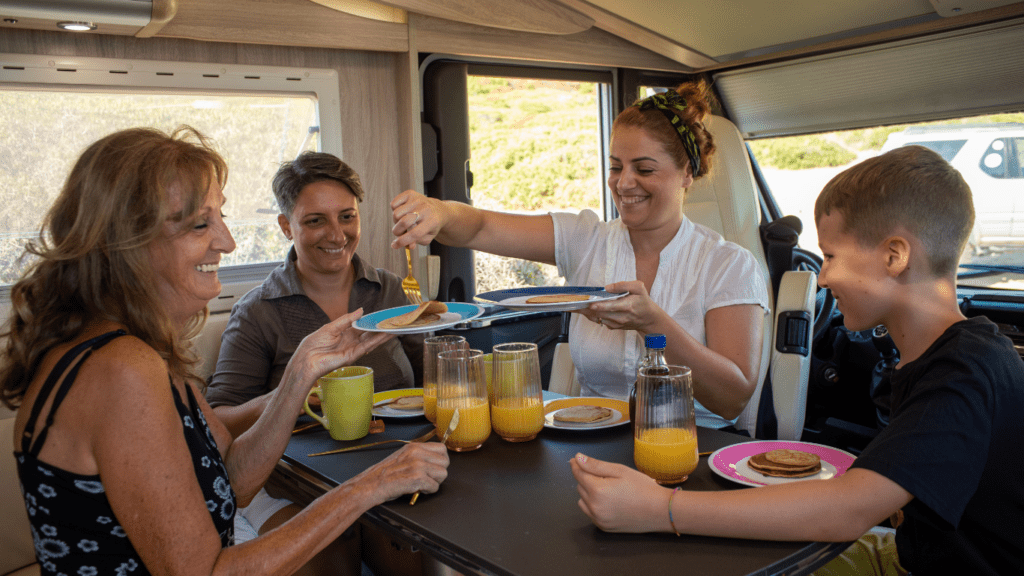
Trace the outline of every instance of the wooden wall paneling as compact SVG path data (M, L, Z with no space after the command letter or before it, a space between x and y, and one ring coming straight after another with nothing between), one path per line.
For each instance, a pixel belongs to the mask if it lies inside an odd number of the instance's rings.
M158 36L215 41L364 50L404 52L408 50L407 29L405 25L352 16L305 0L179 0L176 16L159 31Z
M422 96L416 30L414 26L409 28L410 53L396 55L396 84L398 91L396 118L398 119L398 130L401 153L404 160L400 186L391 193L391 199L403 190L412 189L424 193L424 169L423 164L421 106ZM419 246L412 250L414 274L422 287L426 288L426 258L429 253L429 247ZM409 14L410 22L422 17L416 14ZM406 264L401 270L400 276L404 277L408 269ZM400 261L404 251L393 251L399 254Z
M402 188L408 161L402 141L404 137L401 118L396 103L400 90L397 79L402 70L401 58L397 54L344 52L344 65L337 67L341 94L344 160L360 175L366 194L360 207L361 221L361 236L359 253L376 267L390 270L403 277L407 274L404 253L391 249L391 220L390 201Z
M149 23L136 33L136 37L145 38L152 37L170 21L176 13L177 7L177 0L152 0L151 19Z
M421 52L504 58L602 66L625 67L677 72L690 72L689 67L622 39L608 32L595 28L580 33L560 36L511 31L484 27L421 16L410 20L410 28L415 27L417 36L417 49Z
M387 0L387 4L398 6L412 13L476 25L528 32L560 35L577 33L589 29L594 23L593 19L554 0Z

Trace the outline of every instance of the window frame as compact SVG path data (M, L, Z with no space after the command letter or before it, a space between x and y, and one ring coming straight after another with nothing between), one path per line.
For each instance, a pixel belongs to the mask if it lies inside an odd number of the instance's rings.
M602 175L607 175L612 121L620 108L619 76L621 71L615 68L480 58L431 53L421 58L420 68L422 133L423 141L424 192L429 196L466 202L471 199L472 178L465 173L453 174L460 165L469 166L468 126L469 114L465 84L461 87L462 99L455 103L455 94L447 95L448 89L458 89L450 75L444 83L437 78L441 74L459 74L458 67L465 67L465 75L594 82L607 85L598 88L599 124L602 135L600 160ZM444 246L435 241L430 246L431 254L438 255L445 264L442 268L437 298L443 301L472 301L476 290L473 250ZM604 218L609 221L615 217L610 191L603 176L602 181L602 205ZM453 111L460 106L464 113L457 118Z
M321 150L343 157L339 78L336 70L308 68L107 58L0 53L0 90L41 90L59 92L167 93L194 96L301 96L313 99L317 116ZM210 313L229 311L233 303L252 287L260 283L280 262L224 266L219 272L223 288L221 296L210 303ZM0 306L9 305L11 284L0 285Z

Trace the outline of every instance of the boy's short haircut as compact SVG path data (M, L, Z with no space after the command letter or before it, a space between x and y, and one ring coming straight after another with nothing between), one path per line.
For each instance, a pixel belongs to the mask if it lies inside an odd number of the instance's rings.
M897 226L902 226L921 241L925 248L932 273L936 276L945 276L955 272L962 252L973 227L975 214L971 191L961 174L937 153L925 147L916 145L901 147L862 162L840 173L827 183L816 200L814 215L816 222L835 211L842 215L846 233L852 233L864 246L874 246L893 233Z

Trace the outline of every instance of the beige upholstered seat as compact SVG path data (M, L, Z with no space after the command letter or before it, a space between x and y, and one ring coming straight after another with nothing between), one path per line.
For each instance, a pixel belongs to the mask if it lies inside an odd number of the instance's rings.
M719 232L724 238L750 250L761 265L763 278L767 286L771 286L759 228L761 221L759 193L743 139L735 125L726 118L711 116L705 125L713 135L717 149L711 171L708 175L695 181L686 194L684 210L689 219ZM814 272L791 272L784 276L778 301L773 303L773 315L766 319L759 379L755 392L737 422L737 428L746 430L754 437L761 391L770 368L775 411L779 424L778 439L799 439L802 432L806 405L806 392L811 356L779 352L775 346L776 324L781 312L796 309L811 312L811 322L807 325L806 340L809 344L813 320L816 279Z
M0 575L11 576L37 576L41 573L36 561L30 527L25 505L20 487L12 445L14 414L0 405L0 474L0 540Z

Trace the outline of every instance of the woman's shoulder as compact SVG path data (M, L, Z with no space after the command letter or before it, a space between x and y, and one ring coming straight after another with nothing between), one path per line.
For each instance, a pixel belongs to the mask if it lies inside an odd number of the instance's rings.
M67 414L72 414L76 420L91 420L95 415L100 420L112 418L115 412L120 413L122 406L143 405L156 401L166 394L169 384L167 365L156 350L139 338L125 334L103 341L101 346L95 347L78 365L77 374L68 377L74 378L65 401L69 407L60 410ZM63 357L80 344L107 333L100 333L78 338L69 344L56 348L44 362L32 395L41 392L39 388Z
M168 372L167 364L157 351L143 340L129 333L119 337L114 338L100 348L94 350L87 363L83 364L82 375L86 376L93 372L112 384L119 382L131 383L158 375L165 379Z
M590 239L607 236L610 230L621 222L617 219L606 223L596 212L590 209L584 209L577 213L567 212L550 212L555 232L556 239L560 238L575 244L585 237Z

